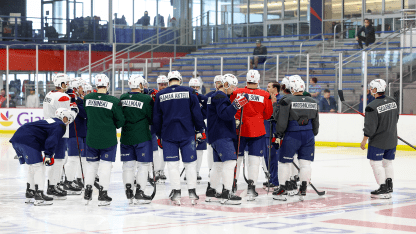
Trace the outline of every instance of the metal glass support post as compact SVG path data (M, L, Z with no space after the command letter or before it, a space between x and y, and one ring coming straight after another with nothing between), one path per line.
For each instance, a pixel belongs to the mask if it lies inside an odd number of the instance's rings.
M307 72L306 77L306 91L309 92L309 73L310 65L309 67L310 59L309 54L306 55L307 59L307 63L306 72L307 70L306 74Z
M322 54L324 54L325 50L325 38L323 34L322 37L322 41L323 39L322 46Z
M412 33L413 23L410 23L410 53L411 57L410 70L410 77L412 81L413 79L413 74L412 76L413 70L412 72L413 68L413 47L412 43L413 39L412 40L413 31ZM402 108L401 109L402 111Z
M250 56L248 56L247 59L247 73L250 69Z
M66 73L67 58L67 46L65 43L64 48L64 73Z
M112 9L113 11L112 6L112 1L114 0L108 0L108 5L109 3L108 8L109 6L108 15L109 20L108 23L108 43L113 43L113 22L112 18L113 20Z
M92 76L91 78L92 74L91 61L91 56L92 58L91 53L91 51L92 47L90 42L89 47L89 75L90 85L92 82Z
M147 82L148 78L148 59L146 59L145 62L145 70L144 68L145 72L145 79Z
M389 64L390 60L389 43L389 39L387 39L386 46L385 60L386 72L386 83L388 86L389 78ZM390 96L390 93L389 94Z
M116 45L115 43L111 44L113 45L112 62L112 96L114 96L115 88L115 61L116 49ZM111 0L110 0L108 1L113 1Z
M223 57L221 57L221 73L220 73L222 77L223 75Z
M279 82L279 55L276 55L276 82Z
M194 78L198 77L197 76L197 57L195 57L194 60Z
M124 59L122 59L122 73L120 78L122 82L122 94L124 94Z
M342 90L343 73L343 54L341 53L339 53L339 67L338 65L339 73L339 78L338 76L339 80L338 89L341 90ZM338 99L338 113L341 113L342 111L342 103L340 99Z
M41 0L41 37L43 43L44 40L44 0Z
M362 84L363 88L363 109L364 111L367 105L367 51L363 51L365 52L362 52L362 64L363 82Z
M66 0L66 32L68 44L70 41L70 28L69 13L69 9L70 3L69 5L69 0ZM110 18L111 20L111 17Z
M38 84L38 80L39 64L39 49L37 44L36 47L36 63L35 80L35 95L38 96L39 91L38 91L39 89Z
M172 70L172 58L170 58L169 67L169 72L173 71Z
M9 100L10 102L9 97L9 59L10 61L9 56L9 45L7 45L6 48L6 99L7 101L6 106L8 109L9 105Z
M399 114L402 114L403 94L403 49L401 49L400 52L400 69L399 86Z
M334 27L334 47L333 47L335 50L336 46L336 29L338 25L336 24ZM324 37L323 35L322 37Z

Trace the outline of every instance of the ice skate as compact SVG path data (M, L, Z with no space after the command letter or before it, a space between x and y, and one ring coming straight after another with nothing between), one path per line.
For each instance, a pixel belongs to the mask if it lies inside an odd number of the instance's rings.
M38 185L35 185L35 193L34 200L35 198L34 205L37 206L52 205L53 203L53 198L49 197L45 195L44 196L43 190L39 190L38 187Z
M49 185L47 191L47 195L54 196L52 197L56 200L65 200L67 199L66 194L67 193L63 191L58 188L58 185Z
M274 200L287 201L287 194L286 189L284 185L280 185L280 187L275 189L273 193L272 192L273 198Z
M388 193L393 193L393 183L391 178L387 178L386 181L386 182Z
M205 201L208 202L221 202L221 194L217 193L215 189L211 187L210 188L210 184L208 181L208 186L206 192L206 197Z
M63 183L63 187L66 192L67 192L67 195L80 195L82 192L82 188L78 186L78 184L74 181L66 181Z
M199 172L197 172L197 184L201 184L200 183L202 179L202 178L199 174Z
M180 202L181 196L181 190L177 190L173 189L170 194L169 197L173 203L173 204L180 205L181 205L181 200Z
M379 189L376 190L371 192L371 196L372 198L387 199L391 198L391 194L388 192L388 188L386 184L381 184Z
M157 184L164 184L165 182L165 180L162 180L161 177L161 172L163 171L156 171L155 173Z
M266 191L270 185L271 190L272 189L273 189L277 187L279 186L277 186L272 183L269 184L268 182L264 182L263 185L263 187Z
M221 204L226 205L240 205L242 200L242 198L238 196L237 196L228 190L224 190L221 195L222 200L221 203Z
M299 200L302 201L303 201L306 195L307 186L307 182L306 181L302 181L301 186L300 185L298 196L299 194Z
M84 192L84 197L85 205L88 205L89 203L92 199L92 191L93 193L92 187L91 185L87 185Z
M254 201L256 196L257 197L258 197L258 193L255 190L255 186L253 181L252 180L248 180L249 184L248 183L247 196L247 201Z
M78 187L82 187L80 188L84 189L84 183L82 182L82 178L77 178L76 182L78 185Z
M144 191L140 189L140 185L137 185L135 197L134 195L134 204L137 205L143 204L147 204L151 203L152 199L150 196L145 195Z
M296 192L291 181L286 181L285 184L286 192L288 196L294 196L297 192L297 190Z
M167 179L164 173L164 170L160 170L160 180L164 181L162 182L165 183L166 179Z
M101 188L100 187L99 183L99 179L98 175L96 175L94 183L94 187L97 189Z
M129 202L129 204L133 204L133 192L131 184L129 184L129 183L125 185L126 189L125 187L126 196Z
M191 201L192 205L196 205L198 203L195 201L199 200L199 196L196 194L196 190L194 189L188 189L189 198Z
M101 186L100 185L98 200L99 201L98 206L106 206L111 204L112 198L108 196L107 191L102 189L104 188Z
M33 204L35 201L35 191L30 189L30 185L31 184L27 183L27 188L25 196L26 196L26 200L25 203L29 204Z

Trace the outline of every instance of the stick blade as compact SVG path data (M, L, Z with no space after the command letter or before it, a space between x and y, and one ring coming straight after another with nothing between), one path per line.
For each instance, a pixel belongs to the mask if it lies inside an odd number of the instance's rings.
M338 94L341 101L344 102L345 101L343 93L343 90L338 90Z

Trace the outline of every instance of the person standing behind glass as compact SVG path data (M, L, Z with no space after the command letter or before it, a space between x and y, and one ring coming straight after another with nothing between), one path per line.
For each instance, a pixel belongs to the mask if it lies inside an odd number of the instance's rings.
M164 18L164 17L159 14L158 15L154 17L154 26L157 26L157 17L159 18L159 22L158 26L163 27L165 27Z
M26 103L26 107L29 108L35 108L39 107L39 96L35 94L35 90L34 89L30 89L30 95L27 96Z
M318 80L316 77L312 77L310 81L309 92L313 98L317 100L318 101L320 100L322 96L321 95L321 86L317 84Z
M150 17L148 15L148 11L145 11L144 14L145 15L141 17L136 23L137 24L141 24L143 26L149 26L150 24Z

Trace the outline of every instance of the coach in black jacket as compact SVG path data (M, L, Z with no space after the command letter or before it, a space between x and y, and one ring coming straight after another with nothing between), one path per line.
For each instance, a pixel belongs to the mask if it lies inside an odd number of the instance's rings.
M370 20L369 19L365 19L365 26L362 27L357 33L356 40L358 41L359 45L360 48L363 49L363 45L362 42L366 42L365 43L367 47L371 44L375 42L375 30ZM365 33L365 37L361 36L361 32L363 32Z

